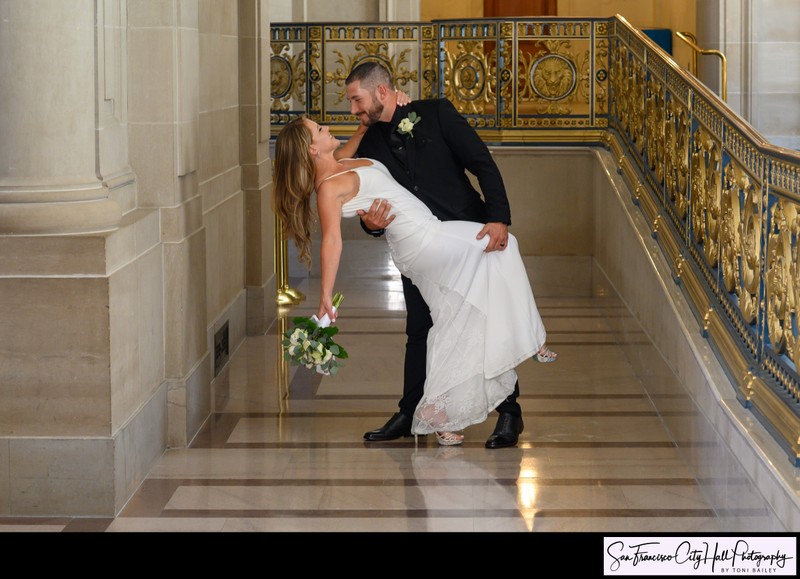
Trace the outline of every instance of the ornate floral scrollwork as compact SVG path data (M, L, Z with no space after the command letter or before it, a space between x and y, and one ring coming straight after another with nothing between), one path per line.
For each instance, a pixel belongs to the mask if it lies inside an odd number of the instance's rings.
M475 40L457 42L457 53L445 51L444 70L444 95L451 100L459 111L465 114L482 114L487 103L491 102L494 97L493 87L496 80L487 72L492 69L489 64L490 60L496 61L496 56L484 54L484 41Z
M629 82L629 78L627 72L627 62L628 52L624 47L618 43L615 45L614 58L611 70L611 85L613 89L614 96L613 103L620 127L622 131L627 132L629 125L629 119L628 102L625 97Z
M420 93L421 98L427 98L436 94L438 63L438 52L436 43L432 41L427 41L422 43L422 54L423 68L421 92Z
M719 145L704 129L699 129L695 132L694 145L694 152L692 156L692 200L691 204L693 233L695 242L703 246L706 263L711 267L716 267L719 256L719 230L721 206L720 151Z
M401 50L393 56L389 56L389 42L361 42L355 44L355 54L343 54L338 50L332 50L337 56L335 62L336 66L334 70L325 74L326 84L335 84L339 89L334 104L339 104L345 100L346 92L344 87L346 78L354 68L363 62L372 61L378 62L388 69L396 87L407 92L409 83L418 81L418 71L408 69L408 56L411 52L411 48Z
M665 128L665 182L668 197L673 204L677 215L680 219L684 219L688 210L689 200L687 187L689 174L689 140L688 115L686 109L680 102L673 98L669 100L666 110L667 118Z
M652 75L647 84L646 110L648 165L655 174L658 183L663 184L664 180L665 142L664 101L664 86Z
M743 176L738 181L738 189L742 191L743 217L740 226L740 236L742 251L742 257L740 264L739 307L746 322L751 324L756 321L758 310L759 288L761 281L761 259L762 211L759 200L760 196L760 190L756 189L747 177Z
M272 110L285 111L290 109L290 101L293 99L300 102L304 100L304 92L306 80L306 76L304 68L304 51L294 55L290 53L290 47L288 43L272 42L271 47L272 54L270 60Z
M598 39L596 43L595 52L595 100L596 112L599 114L605 114L608 110L608 90L607 86L608 74L608 41L604 39Z
M785 200L779 200L772 206L770 231L767 242L767 256L765 288L766 294L765 304L767 321L768 339L774 351L779 354L785 353L789 344L797 355L796 341L792 331L792 320L796 312L797 302L796 288L792 282L792 269L796 269L796 245L794 248L792 230L797 228L797 206Z
M761 215L759 197L752 183L741 167L733 161L726 166L722 198L720 237L722 279L726 290L736 294L739 309L746 324L755 323L757 316L759 287L760 283Z
M772 205L769 233L767 241L767 255L765 293L768 339L774 351L779 354L786 353L792 360L796 367L800 367L800 319L798 319L798 304L800 300L800 257L798 250L798 239L800 232L800 214L797 204L787 199L779 199Z
M703 186L706 180L706 165L703 161L703 149L700 141L701 131L695 133L691 167L691 214L692 238L695 243L702 244L706 236L703 220L703 209L706 202L704 198L705 194L705 190Z
M644 84L645 73L643 64L639 61L633 58L631 70L631 76L626 95L629 101L628 107L631 116L630 129L630 137L641 159L644 153L644 131L645 127L644 122L645 117Z
M491 52L489 56L489 62L490 70L497 71L496 76L489 75L489 86L488 88L490 93L496 92L500 98L500 108L498 112L502 114L511 114L513 110L513 98L514 80L513 67L505 66L501 66L499 60L499 55L509 55L513 54L513 40L509 38L502 38L499 44L500 50ZM506 120L510 122L511 118Z
M738 196L738 191L734 191L731 184L735 179L733 162L725 168L725 185L721 200L722 200L721 247L722 248L720 265L722 273L722 278L726 291L730 293L737 290L739 283L739 272L738 267L740 243L739 238L740 233L741 213Z
M321 110L323 89L322 74L322 69L321 42L318 37L321 37L321 30L317 30L317 27L312 27L309 31L308 55L309 69L309 110Z

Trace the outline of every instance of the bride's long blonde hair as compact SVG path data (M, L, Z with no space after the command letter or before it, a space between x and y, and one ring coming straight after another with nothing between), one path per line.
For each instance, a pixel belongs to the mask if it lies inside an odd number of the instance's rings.
M304 123L304 116L289 122L280 132L276 140L273 193L273 209L281 220L286 238L292 238L298 250L298 259L309 267L311 266L311 225L314 214L311 198L316 172L314 160L310 150L312 139L311 133Z

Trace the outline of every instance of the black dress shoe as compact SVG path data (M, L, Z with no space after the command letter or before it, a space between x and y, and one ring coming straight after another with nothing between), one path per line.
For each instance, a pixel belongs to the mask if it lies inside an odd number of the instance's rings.
M524 427L523 421L521 416L514 415L507 413L502 413L499 417L495 428L492 434L486 442L485 447L491 449L515 446L518 442L519 434L523 431Z
M368 441L389 441L404 437L412 436L411 430L412 418L399 412L393 415L386 423L383 427L369 431L364 434L364 439Z

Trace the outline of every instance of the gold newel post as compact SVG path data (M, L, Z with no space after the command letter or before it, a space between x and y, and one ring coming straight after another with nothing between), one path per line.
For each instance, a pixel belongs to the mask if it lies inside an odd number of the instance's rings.
M284 414L288 409L290 368L289 363L284 357L284 350L282 344L283 336L289 327L287 307L297 304L304 300L305 296L299 291L289 287L288 280L288 244L283 232L283 226L280 219L276 214L275 219L275 238L274 243L275 253L274 257L276 276L278 312L278 324L279 334L277 342L278 350L278 362L276 366L276 382L278 386L279 424L279 430L282 426L281 421Z
M279 414L279 427L280 425L280 420L284 413L288 411L290 372L289 363L284 356L284 348L282 344L284 334L289 328L289 322L287 316L281 315L278 319L279 338L277 342L277 351L276 378Z
M288 244L283 232L283 227L280 219L276 214L275 219L275 265L277 281L277 303L282 306L287 305L293 305L302 302L306 296L299 291L289 287L288 280Z

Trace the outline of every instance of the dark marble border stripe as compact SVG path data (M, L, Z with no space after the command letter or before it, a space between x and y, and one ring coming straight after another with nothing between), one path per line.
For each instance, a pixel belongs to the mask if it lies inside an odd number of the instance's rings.
M113 521L113 518L65 518L61 517L57 518L43 517L0 517L0 526L12 527L16 526L23 527L43 527L54 526L61 526L60 532L102 532L106 531ZM0 538L4 534L0 531ZM8 529L10 532L14 529Z
M409 438L402 441L378 442L361 441L357 442L291 442L215 443L212 447L228 449L351 449L364 448L408 448L414 446L414 438ZM586 449L609 448L629 449L640 448L678 448L677 444L670 441L646 442L609 442L587 441L563 442L538 442L521 440L517 446L522 449L547 448L573 449L582 448ZM462 443L459 448L484 448L484 442L480 441ZM420 441L419 446L426 446L435 447L437 443L433 442L424 444ZM191 448L209 448L202 446L194 446ZM504 452L502 449L491 452Z
M628 400L645 399L649 397L644 394L521 394L517 399L538 400ZM378 394L372 395L330 394L328 395L317 395L314 399L333 400L364 400L371 399L380 400L387 399L396 400L398 395L382 395ZM665 399L690 399L689 395L681 394L667 394L665 395L655 395L652 396ZM381 416L386 415L383 412Z
M618 339L591 341L577 341L567 340L563 339L557 340L547 339L547 346L617 346L636 345L648 345L652 346L652 342L648 340ZM343 335L400 335L405 333L401 331L389 332L391 331L367 331L349 330ZM569 332L549 332L548 335L555 334L566 334ZM586 334L591 332L576 331L575 334ZM612 334L612 332L600 332L598 333ZM641 331L635 333L645 335Z
M510 509L489 509L485 510L467 509L400 509L396 510L380 509L304 510L299 509L241 510L189 510L168 509L159 514L163 518L516 518L525 516L525 511ZM713 519L717 517L712 509L535 509L529 509L534 518L706 518Z
M542 319L574 319L597 318L603 319L607 318L611 318L615 319L620 318L636 319L629 313L612 314L600 312L596 312L576 314L554 314L542 313L540 312Z
M624 307L610 307L606 308L591 306L539 306L538 309L542 318L562 318L566 319L570 318L621 318L621 317L634 319L632 314ZM355 320L393 320L403 321L405 318L405 312L401 312L396 316L380 314L370 315L372 314L361 315L349 312L346 319ZM316 314L316 311L309 310L306 312L298 312L290 317L289 322L294 317L307 317L312 314ZM586 310L586 312L574 313L559 313L551 310Z
M25 525L48 526L67 526L72 520L71 518L59 517L55 518L51 517L28 517L12 516L6 517L0 516L0 525Z
M611 330L599 329L597 330L548 330L547 334L548 338L548 344L557 343L551 337L556 335L562 336L579 335L603 335L614 336L620 332L617 330ZM405 331L403 329L393 330L349 329L341 334L346 336L355 335L404 335ZM628 330L626 334L646 335L643 331L635 330L632 331ZM634 342L623 341L614 343L626 344ZM573 344L577 342L559 342L566 344ZM589 342L589 344L601 343L603 342Z
M594 312L613 311L630 312L624 304L614 303L605 304L601 303L592 304L568 303L542 303L543 299L536 298L537 308L540 312L547 310L589 310ZM347 310L347 319L371 319L375 320L390 319L398 319L403 320L406 316L405 310L390 310L357 308L352 310ZM298 307L286 316L289 321L295 317L316 314L316 310L309 307Z
M698 486L695 480L688 478L606 478L566 478L552 479L532 477L521 477L517 479L510 478L486 479L424 479L406 478L390 480L382 479L243 479L228 478L222 479L210 478L148 478L118 517L154 517L163 516L167 504L177 490L182 487L297 487L302 486L325 487L337 486L346 487L399 487L410 488L452 486L499 486L513 489L521 483L534 484L538 486L576 486L599 487L624 486L673 486L694 487ZM182 513L182 509L172 509L171 512ZM215 509L203 512L219 513Z
M347 418L382 417L387 415L381 412L361 411L350 411L346 412L321 410L309 412L259 413L248 413L237 417L241 419L250 418ZM564 418L575 417L655 417L660 415L655 411L579 411L575 410L563 411L549 410L545 411L524 411L524 417L560 417Z
M589 334L598 334L615 335L619 333L619 330L611 330L605 329L589 330L579 329L581 330L565 329L558 330L547 330L548 343L552 335ZM632 331L626 331L626 333L633 333L645 335L645 332L640 330L634 330Z
M395 441L374 443L363 441L319 443L311 442L294 443L284 442L256 442L234 443L227 442L241 419L318 418L386 418L386 412L356 412L218 412L212 415L189 446L194 449L206 448L273 449L318 448L384 448L407 447L414 444L413 436ZM571 442L523 442L526 448L626 448L675 447L673 442L611 442L593 441ZM658 418L659 414L652 411L588 411L584 412L570 411L525 412L525 417L558 417L565 419L590 417L601 418L628 417L643 417ZM461 446L467 448L483 447L483 443L467 441ZM418 445L427 446L427 437L420 437ZM692 415L691 411L684 413L677 411L669 415ZM634 399L642 397L633 395ZM348 396L342 399L352 399Z
M158 478L148 479L142 486L143 490L153 492L156 487L161 494L168 490L170 494L180 487L188 486L197 487L277 487L294 486L329 487L333 486L348 487L406 487L501 486L516 487L519 483L532 484L539 486L586 486L595 487L628 486L699 486L695 478L549 478L530 476L521 476L517 478L483 478L479 479L463 478L424 478L372 479L330 478L322 479L246 478Z
M645 345L652 346L652 342L648 340L619 339L596 341L577 341L555 340L551 340L547 339L547 346L582 346L586 347L593 346L616 346L639 345Z
M71 520L69 524L64 528L62 532L101 532L106 531L113 521L113 518L98 518L94 519L88 518L77 518Z

